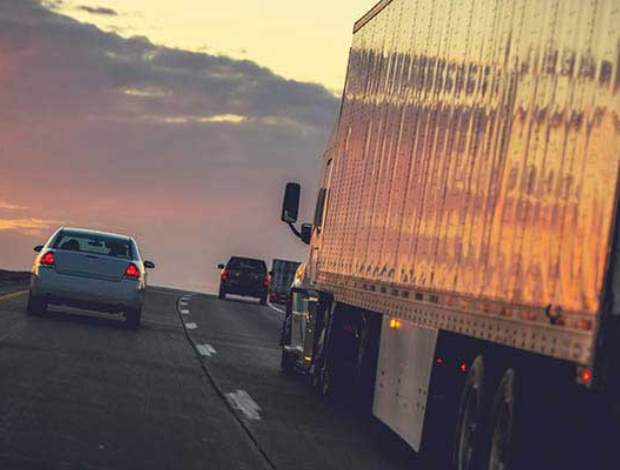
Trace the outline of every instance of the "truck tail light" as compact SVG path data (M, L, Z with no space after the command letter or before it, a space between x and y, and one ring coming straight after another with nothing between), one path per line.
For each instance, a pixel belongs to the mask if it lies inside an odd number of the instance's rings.
M127 267L125 272L125 276L128 278L135 279L140 279L141 275L141 273L137 266L133 263L130 263Z
M41 266L52 267L55 265L55 257L53 252L46 252L40 259L40 264Z
M221 277L221 281L226 281L228 279L229 275L228 271L225 269L221 272L220 279Z
M593 373L591 369L586 367L580 367L582 368L578 368L578 373L577 382L582 385L588 386L591 384L593 377Z
M263 286L266 288L268 288L270 285L271 280L269 275L267 273L264 277L263 282Z

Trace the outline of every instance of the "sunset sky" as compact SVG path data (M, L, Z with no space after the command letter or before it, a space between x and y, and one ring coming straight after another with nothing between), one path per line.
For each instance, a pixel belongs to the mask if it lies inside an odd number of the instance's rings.
M74 225L135 234L146 256L159 264L151 279L157 284L212 291L217 283L216 264L234 254L302 259L306 250L278 220L282 187L287 180L299 180L304 186L304 213L311 214L318 173L318 158L335 121L354 21L374 4L373 0L350 0L305 2L241 0L223 2L187 0L83 0L0 0L0 268L28 269L33 257L32 246L45 240L58 225Z

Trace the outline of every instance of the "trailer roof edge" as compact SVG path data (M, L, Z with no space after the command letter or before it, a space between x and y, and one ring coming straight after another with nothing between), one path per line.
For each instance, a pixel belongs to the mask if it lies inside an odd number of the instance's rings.
M355 22L353 30L354 35L358 31L378 14L394 0L381 0L373 7L363 16L359 20Z

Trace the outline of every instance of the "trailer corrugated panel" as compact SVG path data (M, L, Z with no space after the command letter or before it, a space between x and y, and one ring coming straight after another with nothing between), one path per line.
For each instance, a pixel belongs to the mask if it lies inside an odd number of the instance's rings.
M591 359L591 340L596 327L615 205L620 153L620 3L616 0L584 1L518 0L394 0L382 2L356 25L339 125L326 222L321 235L317 283L335 292L341 300L434 327L456 331L587 364Z

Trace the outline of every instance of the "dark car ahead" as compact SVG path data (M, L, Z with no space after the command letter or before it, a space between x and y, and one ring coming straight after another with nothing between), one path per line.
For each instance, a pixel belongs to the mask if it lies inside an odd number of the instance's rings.
M265 263L263 260L239 257L231 257L226 265L221 264L217 267L222 270L220 278L219 298L224 299L227 294L232 294L259 298L261 304L266 305L270 281L270 277Z

